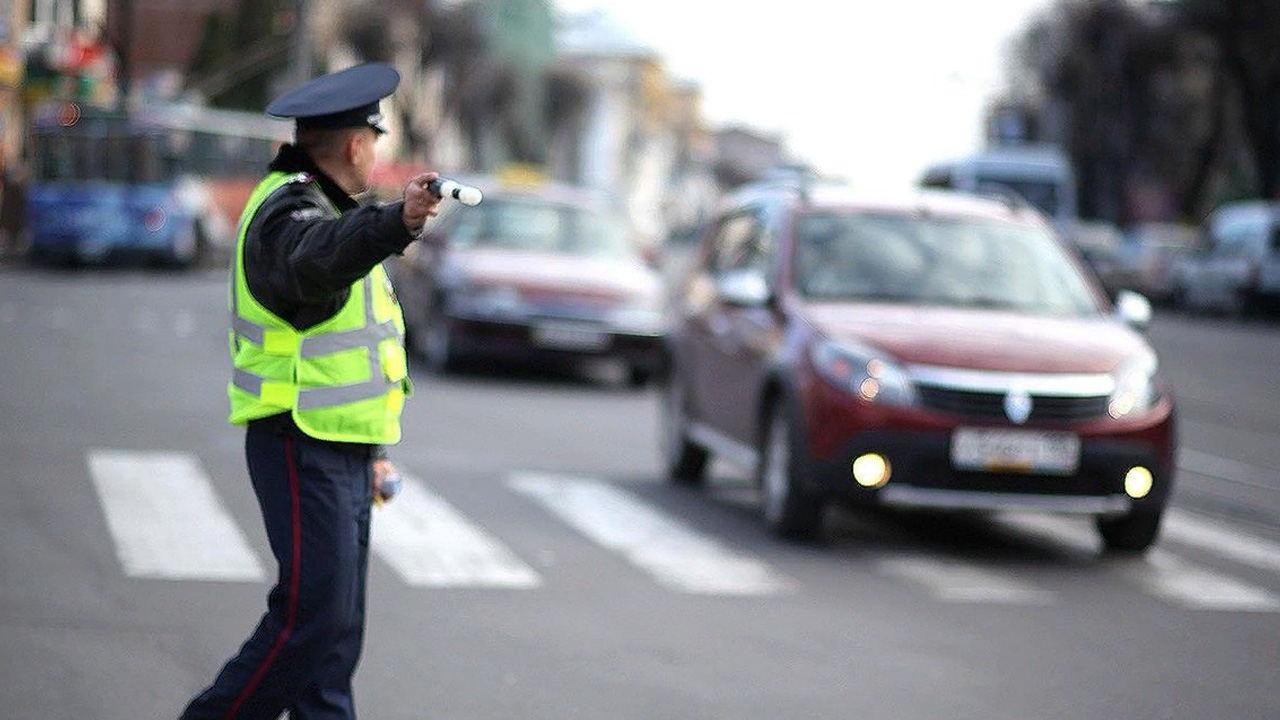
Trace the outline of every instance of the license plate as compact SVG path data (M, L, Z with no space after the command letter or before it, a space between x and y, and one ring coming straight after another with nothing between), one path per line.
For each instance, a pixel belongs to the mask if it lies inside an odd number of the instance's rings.
M1000 472L1017 472L1068 475L1074 474L1079 465L1080 441L1078 436L1070 433L971 428L960 428L953 432L951 446L951 462L955 469Z
M561 323L538 324L533 328L532 339L535 344L544 347L567 350L591 351L603 349L609 342L609 334L593 327Z

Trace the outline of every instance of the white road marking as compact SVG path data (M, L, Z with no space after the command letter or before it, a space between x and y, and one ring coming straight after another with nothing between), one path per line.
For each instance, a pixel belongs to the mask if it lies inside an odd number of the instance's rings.
M1122 566L1124 578L1138 583L1143 590L1175 604L1199 610L1249 611L1280 612L1280 598L1264 589L1224 574L1218 573L1186 560L1157 546L1146 555ZM1196 545L1233 559L1252 558L1266 546L1252 545L1246 537L1217 528L1211 533L1204 521L1194 521L1183 513L1171 511L1162 530L1170 541ZM1090 529L1064 519L1045 516L1002 516L1001 523L1050 538L1085 552L1096 553L1101 551L1101 543Z
M1213 610L1267 612L1280 612L1280 598L1260 588L1198 566L1162 550L1153 550L1147 557L1145 563L1135 566L1137 580L1151 592L1165 599L1194 609Z
M95 449L88 454L89 467L124 574L135 578L232 581L260 581L266 579L263 565L213 489L212 484L195 457L184 453L142 452Z
M1048 605L1054 602L1053 592L1036 588L1006 575L957 560L906 555L881 559L876 564L877 570L884 574L908 580L928 587L938 599L946 602L1021 605Z
M527 588L540 586L540 576L503 545L478 526L472 523L418 479L405 476L401 492L393 501L375 509L371 532L372 549L409 586Z
M1162 524L1162 537L1171 541L1211 551L1230 560L1257 568L1280 573L1280 545L1266 540L1228 529L1224 526L1179 510L1168 510Z
M512 473L508 486L534 499L587 538L620 555L670 588L692 594L721 595L773 595L791 591L794 583L772 570L764 561L731 550L604 482L595 479L529 472Z

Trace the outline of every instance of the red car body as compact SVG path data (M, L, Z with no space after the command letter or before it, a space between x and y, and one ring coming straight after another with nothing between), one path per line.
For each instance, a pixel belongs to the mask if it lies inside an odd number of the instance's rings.
M665 402L665 457L669 475L678 482L700 482L712 454L722 456L755 473L761 489L766 522L782 535L811 535L819 530L824 504L833 499L918 509L970 511L1027 510L1094 515L1109 550L1142 551L1153 542L1174 476L1175 412L1171 393L1157 371L1155 354L1138 331L1118 317L1117 309L1039 215L1018 204L929 191L891 200L863 198L844 190L816 190L785 184L745 190L727 201L705 234L697 259L679 291L678 309L669 344L671 368ZM892 285L884 296L822 297L802 285L825 265L804 259L812 250L801 228L809 217L901 228L980 228L992 238L1016 237L1007 254L1038 258L1049 269L1025 268L1065 287L1056 307L998 306L989 298L931 300L924 295L896 297ZM1118 303L1139 326L1151 306L1132 294ZM1020 277L1004 282L1033 297L1047 293ZM756 244L760 259L731 259L751 254L733 248Z

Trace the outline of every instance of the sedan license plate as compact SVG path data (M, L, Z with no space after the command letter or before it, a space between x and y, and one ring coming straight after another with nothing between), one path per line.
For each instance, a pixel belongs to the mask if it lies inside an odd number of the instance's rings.
M606 332L593 327L566 323L545 323L534 326L532 333L532 341L539 346L563 350L592 351L601 350L608 344L609 336Z
M972 428L959 428L953 432L951 446L951 462L955 469L1000 472L1017 472L1068 475L1074 474L1079 465L1080 441L1078 436L1071 433Z

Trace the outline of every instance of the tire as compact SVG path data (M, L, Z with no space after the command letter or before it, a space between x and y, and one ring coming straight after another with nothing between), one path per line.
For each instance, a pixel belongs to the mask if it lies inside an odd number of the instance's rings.
M1265 315L1263 299L1257 291L1253 289L1247 289L1239 291L1239 314L1243 317L1249 319L1254 319L1259 318Z
M1143 508L1130 511L1127 515L1116 518L1098 518L1095 522L1105 548L1108 553L1133 555L1142 553L1149 549L1157 538L1164 507L1157 508Z
M456 370L459 363L458 353L453 346L448 321L441 313L432 311L428 316L428 322L417 342L429 371L439 375L447 374Z
M704 483L710 454L706 449L690 440L688 436L688 420L684 405L684 392L673 377L665 388L662 415L664 426L662 430L664 465L668 480L679 485L696 486Z
M797 427L783 407L774 407L765 421L757 469L757 481L761 495L760 510L765 523L777 536L792 539L813 539L820 534L825 506L824 498L807 491L803 486L804 461L797 450L800 446Z
M642 367L634 366L627 367L626 380L627 386L633 389L641 389L647 385L653 378L653 372Z

